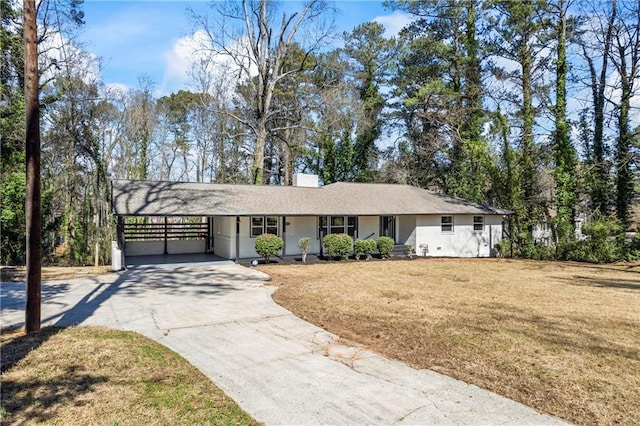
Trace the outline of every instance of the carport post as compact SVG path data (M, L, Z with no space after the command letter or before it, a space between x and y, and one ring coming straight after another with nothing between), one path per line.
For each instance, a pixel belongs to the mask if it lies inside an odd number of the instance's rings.
M168 253L168 227L167 218L165 215L164 220L164 255L167 255Z
M237 216L236 219L236 249L235 262L239 264L240 256L240 226L241 220L239 216Z

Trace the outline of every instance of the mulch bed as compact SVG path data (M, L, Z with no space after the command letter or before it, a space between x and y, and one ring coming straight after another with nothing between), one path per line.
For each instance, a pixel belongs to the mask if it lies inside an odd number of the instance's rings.
M378 255L374 255L371 259L367 260L363 259L357 260L352 256L342 260L330 259L325 256L321 256L313 254L308 254L305 262L302 262L302 258L300 255L271 258L268 264L271 265L293 265L316 264L339 263L362 262L387 261L409 261L417 258L414 256L408 257L406 256L394 256L386 258L382 258ZM254 259L241 259L240 264L244 266L252 266L252 261L257 260L258 265L267 265L264 259L260 258Z

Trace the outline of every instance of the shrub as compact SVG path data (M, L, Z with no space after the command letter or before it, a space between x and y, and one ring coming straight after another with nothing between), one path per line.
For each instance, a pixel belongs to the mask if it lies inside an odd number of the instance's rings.
M279 236L272 234L263 234L257 237L255 241L255 249L257 253L265 259L267 264L272 256L277 256L279 252L283 247L283 240Z
M411 259L415 252L414 250L414 246L410 244L408 244L406 250L406 256Z
M354 242L354 253L356 260L359 260L361 256L365 256L368 261L371 257L372 253L375 251L377 246L375 241L370 239L366 239L364 240L358 240Z
M494 249L497 257L511 257L511 241L509 238L505 238L500 241L494 245Z
M555 245L539 244L529 241L520 247L520 255L525 258L535 260L556 260L556 250Z
M311 246L311 238L307 237L304 237L299 239L298 243L298 247L299 247L302 253L302 261L306 263L306 258L308 253Z
M353 240L349 235L342 233L340 234L330 234L326 235L323 239L323 244L326 248L327 254L330 259L336 257L341 259L345 259L348 253L352 250Z
M640 260L640 233L636 233L629 243L627 250L626 257L625 261L635 262Z
M395 242L392 238L384 236L381 237L377 239L377 248L382 258L386 258L393 249Z
M572 242L566 245L561 247L561 258L567 260L571 260L596 263L607 263L614 262L622 258L624 250L624 243L622 237L622 228L619 221L604 217L596 220L585 225L583 229L587 237L585 240Z

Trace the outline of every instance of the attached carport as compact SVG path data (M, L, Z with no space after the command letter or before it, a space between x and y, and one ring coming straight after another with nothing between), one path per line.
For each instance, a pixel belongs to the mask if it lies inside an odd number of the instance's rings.
M318 203L318 187L294 187L154 181L114 180L112 184L112 211L117 220L117 247L125 256L124 265L129 262L125 259L132 256L149 255L157 256L211 254L236 261L248 255L241 250L241 244L247 244L247 238L240 233L241 223L248 230L250 217L278 216L281 235L286 242L282 254L287 254L287 230L290 216L313 218L313 235L316 227L315 219Z
M215 197L205 196L201 193L183 190L181 182L164 182L113 180L112 185L112 209L117 222L117 231L116 244L123 256L122 266L130 266L228 261L228 259L215 255L215 241L213 233L215 216L207 213L215 211Z

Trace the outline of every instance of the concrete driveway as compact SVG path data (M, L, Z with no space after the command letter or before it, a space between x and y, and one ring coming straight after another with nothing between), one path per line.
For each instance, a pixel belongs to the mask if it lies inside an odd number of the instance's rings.
M416 370L361 348L342 345L336 336L298 318L272 301L273 287L262 285L267 276L257 271L235 265L160 265L152 267L138 267L122 273L58 283L44 283L42 290L42 324L63 326L76 324L97 325L138 332L159 342L184 356L256 419L269 425L284 424L308 425L325 424L474 424L560 424L560 420L479 388L427 370ZM24 322L24 284L1 284L1 323L3 327Z

